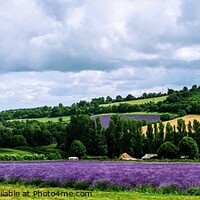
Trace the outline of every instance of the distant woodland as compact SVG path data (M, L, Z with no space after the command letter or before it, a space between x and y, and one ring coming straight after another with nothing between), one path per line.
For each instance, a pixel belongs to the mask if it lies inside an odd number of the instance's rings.
M147 153L158 153L159 158L179 158L182 156L193 159L199 158L200 136L200 122L195 120L186 125L183 119L178 120L177 128L173 127L169 122L166 126L166 132L164 132L164 126L162 122L148 123L144 121L122 118L117 114L112 116L110 120L109 127L106 129L102 127L99 117L94 120L91 117L92 114L107 113L118 113L139 111L154 112L166 112L175 113L181 116L188 114L200 114L200 88L195 85L190 89L186 87L179 91L169 89L167 94L155 93L144 94L138 99L167 96L166 100L157 103L151 102L138 105L123 104L123 101L136 99L131 94L124 98L118 96L114 99L107 97L94 98L91 102L81 101L70 106L64 106L60 104L54 107L50 107L46 106L38 108L23 109L3 111L0 114L1 123L0 126L0 147L24 148L31 147L37 147L56 143L57 147L60 151L63 158L76 154L80 157L88 156L106 156L110 158L118 157L122 153L126 152L136 158L140 158ZM71 116L70 121L67 122L61 119L57 122L40 122L36 120L27 120L33 118L67 116ZM122 102L117 106L100 106L103 104L109 104L117 101ZM142 127L147 124L147 131L142 133ZM27 121L11 120L12 119L21 119L26 117Z

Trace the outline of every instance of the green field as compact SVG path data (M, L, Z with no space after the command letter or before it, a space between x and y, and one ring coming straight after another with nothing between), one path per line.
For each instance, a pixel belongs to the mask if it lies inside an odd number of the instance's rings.
M92 195L88 197L86 192L91 192L91 191L76 190L72 189L56 188L40 188L31 186L15 185L5 185L1 184L0 187L1 194L0 198L3 199L9 199L23 200L28 199L28 200L32 199L51 200L55 199L64 200L68 199L79 200L83 199L94 200L143 200L141 199L148 200L158 199L160 200L164 199L165 200L183 200L181 199L188 200L196 200L200 198L199 196L192 196L170 195L151 194L147 193L140 193L132 191L112 192L92 191ZM15 190L15 196L9 197L2 196L2 191L7 192L14 192ZM84 197L80 195L85 195L85 197ZM34 197L34 193L35 191L35 195Z
M20 147L20 149L4 148L0 148L0 155L16 155L20 156L31 155L37 153L37 154L54 153L59 152L58 148L57 150L56 148L57 144L51 144L51 145L36 147Z
M117 107L120 103L121 104L125 103L133 105L136 104L142 104L150 102L152 102L156 103L160 101L164 101L167 97L168 96L164 96L160 97L150 98L143 99L133 100L129 101L117 102L109 104L103 104L99 106L106 106L104 107L116 105Z
M124 113L105 113L93 115L92 117L95 116L103 116L110 115L108 116L113 115L117 115L115 114L120 115L126 115L130 114L139 115L158 115L167 114L175 116L174 115L176 116L176 114L172 113L164 112L166 113L162 112L164 113L158 112L126 112Z
M63 117L55 117L49 118L51 117L47 118L49 117L40 118L36 118L24 119L18 119L8 120L11 121L17 121L15 120L20 121L24 121L25 122L27 120L36 120L40 122L49 122L47 121L58 122L59 120L59 118L62 118L64 122L65 121L69 121L70 120L70 116L61 116Z
M8 148L0 148L0 155L6 154L7 155L17 155L21 156L28 155L32 155L32 153L27 151L20 150Z

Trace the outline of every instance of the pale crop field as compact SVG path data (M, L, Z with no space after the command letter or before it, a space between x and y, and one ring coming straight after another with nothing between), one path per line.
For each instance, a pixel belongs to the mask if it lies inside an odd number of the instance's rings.
M171 127L177 126L177 123L178 119L182 119L184 120L186 125L186 130L187 128L187 124L188 126L189 120L193 125L193 121L196 119L198 121L200 121L200 115L188 115L181 117L177 118L167 121L163 122L164 127L165 125L164 131L166 131L166 126L168 122L173 126ZM144 126L142 129L143 133L146 133L147 129L147 126Z

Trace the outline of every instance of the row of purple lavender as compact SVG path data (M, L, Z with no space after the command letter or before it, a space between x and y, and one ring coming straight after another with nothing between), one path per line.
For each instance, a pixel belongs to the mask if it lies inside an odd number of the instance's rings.
M133 118L137 120L146 120L148 122L154 122L160 120L160 115L156 114L120 114L121 117L126 118ZM104 128L108 128L111 116L112 115L103 115L98 117L100 117L100 119L101 123ZM91 118L96 119L96 116L94 116Z
M119 185L130 188L134 188L140 185L146 184L158 187L169 185L175 185L180 188L186 189L195 186L200 187L200 163L150 163L128 162L111 162L89 161L80 161L76 162L64 161L52 161L48 162L0 162L0 178L7 179L14 177L22 180L26 179L57 180L61 182L68 181L66 180L84 181L88 182L92 185L100 181L108 181L109 184L114 185Z

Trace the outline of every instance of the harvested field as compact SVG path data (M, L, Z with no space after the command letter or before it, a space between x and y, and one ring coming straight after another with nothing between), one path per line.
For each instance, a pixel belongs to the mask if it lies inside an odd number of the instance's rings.
M177 126L177 123L178 119L182 119L185 120L186 126L187 126L190 120L193 124L193 120L195 119L199 121L200 121L200 115L188 115L181 117L173 119L174 120L171 120L163 122L163 123L166 128L166 125L169 121L171 125L174 126L174 125ZM144 126L142 129L143 133L146 133L147 127L148 126Z

